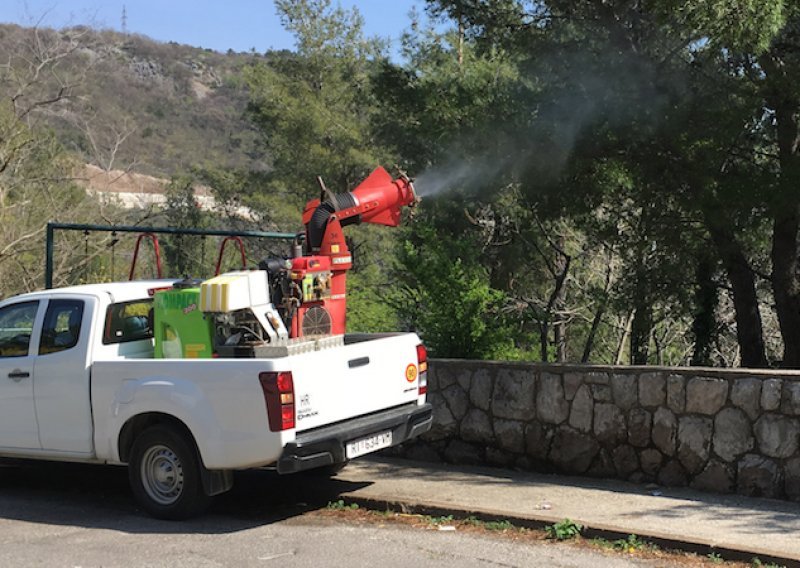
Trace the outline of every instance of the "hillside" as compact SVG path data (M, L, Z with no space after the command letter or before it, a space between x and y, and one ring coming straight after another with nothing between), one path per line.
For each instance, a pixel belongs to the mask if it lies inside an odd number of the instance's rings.
M139 35L124 35L114 31L77 28L63 31L38 30L40 40L46 44L56 45L66 37L78 36L76 49L60 62L59 73L76 83L70 102L48 112L45 119L63 144L86 162L105 168L133 169L140 173L168 178L196 166L232 167L260 171L267 166L255 150L256 135L243 115L247 102L247 95L238 77L243 66L260 55L230 52L226 54L172 43L161 43ZM3 60L22 61L30 52L34 36L31 29L12 25L0 25L0 54Z

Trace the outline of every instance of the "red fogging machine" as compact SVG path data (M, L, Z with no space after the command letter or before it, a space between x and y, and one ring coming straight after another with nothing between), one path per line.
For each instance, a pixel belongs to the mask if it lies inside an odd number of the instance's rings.
M245 270L225 273L201 282L190 279L175 284L173 288L154 294L154 323L156 332L156 353L162 353L174 343L167 331L184 340L176 344L201 348L183 356L258 357L283 356L343 344L346 320L346 272L352 268L352 257L343 233L343 227L359 223L370 223L391 226L399 225L403 206L414 207L419 202L410 179L402 172L395 180L384 168L378 168L354 190L339 194L330 193L321 180L322 196L307 203L303 214L304 232L297 235L293 244L291 257L266 259L259 264L259 271Z
M261 267L269 272L272 300L289 328L289 336L295 338L318 335L344 334L346 324L346 272L352 268L352 257L343 233L343 228L352 224L369 223L390 226L399 226L403 206L415 207L420 200L415 193L412 182L402 171L395 180L384 168L379 167L351 192L332 194L318 177L322 192L321 198L308 201L303 214L304 234L294 242L293 258L283 262L274 260L265 261Z

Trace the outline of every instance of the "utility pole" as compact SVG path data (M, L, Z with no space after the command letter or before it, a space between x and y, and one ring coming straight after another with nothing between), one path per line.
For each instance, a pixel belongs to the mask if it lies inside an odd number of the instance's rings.
M121 28L122 34L127 35L127 12L126 7L123 3L122 11L121 24Z

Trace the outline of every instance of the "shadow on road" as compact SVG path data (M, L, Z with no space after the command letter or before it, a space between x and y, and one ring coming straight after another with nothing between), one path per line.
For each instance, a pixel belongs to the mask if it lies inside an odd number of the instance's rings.
M131 533L216 534L240 531L287 519L324 506L338 499L340 494L350 492L366 486L368 482L352 482L319 476L305 475L281 476L269 470L253 470L236 473L233 491L217 496L207 514L195 519L179 522L155 520L138 507L130 491L126 468L62 463L35 463L0 467L0 523L4 519L36 523L105 529Z

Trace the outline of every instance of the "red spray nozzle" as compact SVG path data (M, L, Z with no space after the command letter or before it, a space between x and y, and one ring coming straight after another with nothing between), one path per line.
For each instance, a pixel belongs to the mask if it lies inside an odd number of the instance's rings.
M412 181L406 174L401 172L397 179L393 179L391 175L383 168L379 167L365 180L350 193L355 198L361 217L362 222L393 226L397 226L400 221L402 207L407 206L414 207L419 201L414 189ZM337 214L337 217L341 219L343 215Z
M319 250L331 225L334 221L341 227L360 222L394 226L399 226L403 206L414 207L420 200L416 195L411 179L404 173L400 173L396 180L383 168L379 166L360 184L350 192L339 194L332 194L323 186L323 193L327 193L327 200L316 199L308 202L303 215L303 222L306 227L309 250L314 251ZM332 238L336 241L344 241L338 230Z

